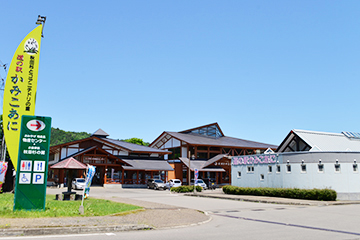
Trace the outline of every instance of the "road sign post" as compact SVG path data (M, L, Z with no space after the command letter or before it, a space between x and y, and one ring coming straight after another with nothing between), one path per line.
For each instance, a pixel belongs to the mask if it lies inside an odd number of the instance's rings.
M22 120L20 136L18 161L16 177L15 195L14 202L14 210L45 210L45 205L46 189L49 152L51 127L51 117L27 116L22 116Z

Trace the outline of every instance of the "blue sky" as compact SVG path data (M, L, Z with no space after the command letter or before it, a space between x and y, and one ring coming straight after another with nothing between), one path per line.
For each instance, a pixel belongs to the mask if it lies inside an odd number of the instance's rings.
M359 102L360 70L360 1L259 1L229 1L187 1L144 0L120 1L17 1L1 0L0 9L1 30L0 39L0 62L10 63L18 44L36 26L35 22L39 14L47 17L42 42L36 108L36 115L52 117L52 126L68 131L83 131L92 133L101 127L111 138L120 139L135 137L151 142L164 131L179 131L211 123L218 122L225 135L245 139L279 145L291 129L300 129L333 132L349 131L360 132L358 125L360 114L356 107ZM0 70L0 76L5 77L4 71Z

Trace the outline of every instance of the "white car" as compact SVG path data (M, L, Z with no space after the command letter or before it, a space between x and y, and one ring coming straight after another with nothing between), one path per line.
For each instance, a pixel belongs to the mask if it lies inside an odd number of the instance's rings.
M169 180L166 184L166 187L169 189L173 187L178 187L182 185L181 181L178 179L173 179Z
M206 184L202 179L198 179L197 182L196 186L200 186L201 187L205 190L207 189L207 185ZM191 185L194 185L194 179L191 180Z
M76 190L78 189L83 190L85 187L85 179L81 178L75 178L72 182L72 188Z

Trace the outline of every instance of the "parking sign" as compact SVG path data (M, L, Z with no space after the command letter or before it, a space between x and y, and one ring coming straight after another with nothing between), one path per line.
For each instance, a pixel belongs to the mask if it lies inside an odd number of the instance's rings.
M22 121L20 134L19 151L18 157L19 156L16 176L16 180L14 204L14 210L45 210L45 205L47 172L50 142L51 122L51 118L47 117L31 116L22 116Z

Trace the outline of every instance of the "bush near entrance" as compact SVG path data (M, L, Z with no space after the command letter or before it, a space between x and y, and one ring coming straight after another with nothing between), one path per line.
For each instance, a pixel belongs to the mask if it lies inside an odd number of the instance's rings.
M228 185L222 187L224 194L245 195L265 196L276 197L290 198L299 199L316 200L323 201L335 201L337 197L337 194L335 190L327 189L302 189L292 188L294 189L286 188L257 188L243 187L239 187Z
M193 192L194 190L194 186L190 186L184 185L185 186L173 187L169 190L180 193ZM198 186L196 186L196 190L197 192L201 192L202 191L202 187Z

